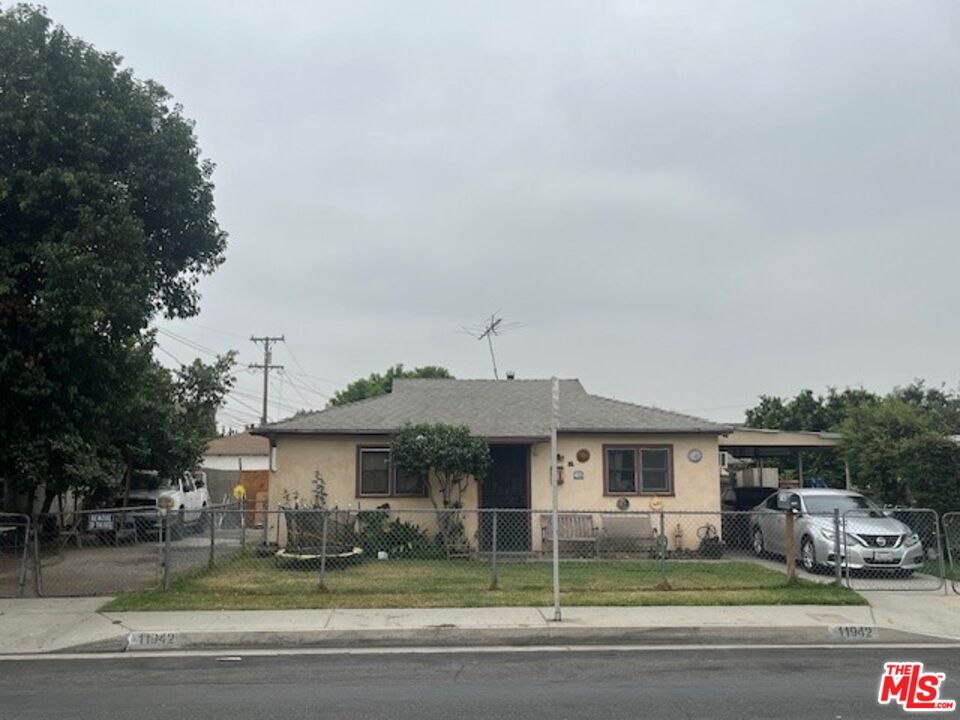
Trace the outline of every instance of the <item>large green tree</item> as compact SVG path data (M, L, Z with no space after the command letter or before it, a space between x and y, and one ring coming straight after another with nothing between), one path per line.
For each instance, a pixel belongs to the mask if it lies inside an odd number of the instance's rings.
M932 508L942 512L960 509L960 449L954 439L945 433L942 417L893 393L878 403L854 409L841 426L843 454L849 463L855 484L888 503L913 505Z
M338 406L390 393L395 379L418 378L433 378L448 379L454 377L447 369L439 366L425 366L406 371L401 363L389 368L383 374L373 373L365 378L361 378L352 382L345 388L337 392L328 404L332 406Z
M153 316L188 317L198 313L197 281L222 263L226 240L214 217L212 164L201 159L192 125L160 84L137 80L116 54L101 52L54 25L41 8L18 5L0 12L0 398L0 476L7 480L5 504L47 482L55 483L66 477L97 482L116 473L117 446L115 432L134 357L153 341L143 333Z

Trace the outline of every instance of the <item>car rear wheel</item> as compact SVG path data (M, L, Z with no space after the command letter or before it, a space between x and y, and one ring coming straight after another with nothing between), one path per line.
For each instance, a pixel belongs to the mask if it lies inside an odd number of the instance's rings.
M813 573L817 571L818 566L816 556L816 549L812 539L808 536L804 536L801 542L801 549L800 556L802 567L808 572Z
M753 537L752 545L754 553L757 557L762 557L766 555L765 545L762 531L758 528L754 528L752 539Z

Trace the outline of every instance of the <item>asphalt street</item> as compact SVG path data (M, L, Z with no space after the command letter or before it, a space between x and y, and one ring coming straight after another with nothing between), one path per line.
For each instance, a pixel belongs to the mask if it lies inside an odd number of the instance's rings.
M907 716L897 707L877 705L876 694L883 663L890 660L921 660L930 669L947 673L943 698L960 699L960 648L901 649L842 647L731 649L706 648L622 650L437 653L433 651L359 655L342 654L257 656L234 653L205 657L188 656L15 660L0 661L0 716L3 720L88 718L97 720L162 718L247 720L334 718L388 718L426 720L467 720L473 718L605 718L709 718L717 720L754 718L851 720Z

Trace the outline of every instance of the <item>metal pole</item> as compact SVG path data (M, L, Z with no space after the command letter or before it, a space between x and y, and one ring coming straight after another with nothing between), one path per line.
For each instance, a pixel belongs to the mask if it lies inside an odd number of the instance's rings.
M491 581L490 590L496 590L498 585L497 560L497 550L498 530L497 509L492 509L492 525L491 540L492 544L491 551Z
M238 503L240 510L241 547L242 551L245 551L246 547L246 534L245 511L245 500L239 500Z
M557 437L559 417L559 380L553 376L552 384L550 478L552 489L552 522L553 587L554 603L554 621L561 622L560 594L558 532L558 516L559 494L557 467Z
M785 519L785 545L786 565L788 580L793 580L796 576L796 547L795 528L795 517L793 511L789 510L786 514Z
M39 525L35 523L33 526L33 544L34 566L34 589L35 595L39 597L43 595L42 571L42 566L40 553L39 536Z
M834 570L835 578L834 582L836 586L842 585L842 560L841 539L842 535L841 530L840 515L839 508L834 508L834 531L835 535L834 548Z
M169 570L170 562L170 551L171 529L172 523L170 519L171 514L169 510L162 517L163 542L162 547L162 587L165 592L169 589L169 584L170 574Z
M18 596L22 598L25 588L27 562L31 540L31 524L29 516L23 516L25 521L24 527L25 531L22 538L23 544L23 549L21 557L21 564L18 582Z
M216 524L215 519L215 513L211 514L209 510L204 511L207 515L207 519L210 529L210 537L209 560L208 565L210 569L213 569L215 565L215 528Z
M850 490L852 486L850 469L849 464L845 459L844 463L845 483L845 489Z
M326 563L327 540L328 524L328 511L323 510L322 527L321 550L321 559L319 585L319 590L326 591L325 581Z

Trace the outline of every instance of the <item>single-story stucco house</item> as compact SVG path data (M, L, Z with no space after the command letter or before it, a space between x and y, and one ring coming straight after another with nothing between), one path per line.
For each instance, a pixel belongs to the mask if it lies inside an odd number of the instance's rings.
M310 497L312 482L318 470L325 480L330 506L370 509L387 502L395 510L434 507L419 481L403 477L390 462L390 436L406 423L440 423L464 425L489 442L494 464L480 488L472 482L462 500L465 508L498 508L548 510L551 504L549 470L552 381L533 379L481 380L396 379L392 393L259 427L253 433L270 438L271 450L270 508L281 506L285 492ZM719 437L733 428L687 415L588 394L578 379L560 380L558 459L562 470L558 501L562 510L672 510L715 511L720 509ZM537 550L538 540L533 536L526 545Z

